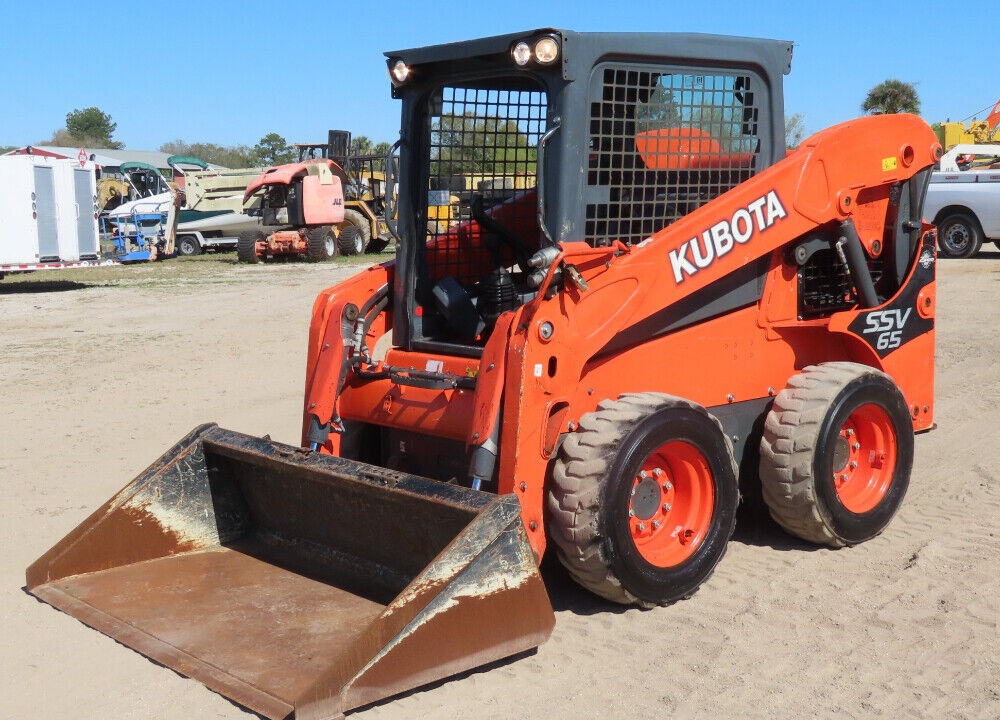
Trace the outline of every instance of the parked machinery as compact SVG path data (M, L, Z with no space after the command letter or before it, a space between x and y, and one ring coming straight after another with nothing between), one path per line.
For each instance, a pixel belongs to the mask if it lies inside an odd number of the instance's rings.
M339 228L345 217L344 192L340 173L336 172L337 166L331 160L311 160L266 169L245 191L244 204L259 193L263 226L280 228L266 233L263 229L245 231L238 236L237 254L240 262L256 263L269 256L302 255L312 261L327 260L337 255L338 243L354 245L355 237L360 231L354 226Z
M267 717L325 718L543 643L555 622L536 565L550 546L580 585L614 602L657 606L687 597L709 578L727 548L741 495L756 486L779 524L805 540L837 547L863 542L884 530L903 500L910 478L915 432L933 427L935 262L933 229L920 220L926 180L941 150L930 128L914 115L867 117L818 132L785 157L782 76L790 70L791 42L674 34L580 33L543 30L387 53L394 96L403 102L398 171L386 179L400 188L386 213L397 218L397 256L319 294L309 331L301 448L208 426L200 426L27 571L29 592ZM512 178L497 199L472 198L469 220L429 229L428 191L438 179L478 173Z
M344 130L328 130L328 143L295 144L300 162L311 159L332 159L345 189L345 217L342 228L352 225L360 230L358 234L349 236L350 242L341 243L341 249L346 254L378 253L384 250L393 240L385 215L386 188L385 156L353 153L351 149L351 132Z

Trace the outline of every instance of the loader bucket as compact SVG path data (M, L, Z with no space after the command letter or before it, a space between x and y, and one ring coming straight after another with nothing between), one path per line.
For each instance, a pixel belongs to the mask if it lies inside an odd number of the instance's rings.
M516 497L494 495L308 451L206 425L195 429L27 570L27 589L35 596L151 658L269 718L339 718L345 711L541 645L553 629L554 615L525 534Z

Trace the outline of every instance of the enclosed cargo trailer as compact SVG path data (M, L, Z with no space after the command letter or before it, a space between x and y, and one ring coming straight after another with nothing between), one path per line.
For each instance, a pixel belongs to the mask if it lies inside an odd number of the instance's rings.
M0 156L0 273L87 266L100 262L100 242L97 217L96 168L93 162L28 155Z

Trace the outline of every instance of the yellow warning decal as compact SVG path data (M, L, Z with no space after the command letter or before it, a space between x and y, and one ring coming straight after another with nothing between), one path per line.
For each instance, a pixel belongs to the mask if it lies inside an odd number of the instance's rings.
M897 169L897 159L894 155L894 157L882 158L882 168L883 172L886 172Z

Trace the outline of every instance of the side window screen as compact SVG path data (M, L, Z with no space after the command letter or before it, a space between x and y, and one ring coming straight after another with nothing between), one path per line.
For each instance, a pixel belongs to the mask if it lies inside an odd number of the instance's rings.
M585 240L594 246L618 239L628 243L638 242L751 177L759 167L761 82L753 72L679 69L630 69L602 66L595 71L591 105L588 185L592 188L586 208Z
M539 87L527 87L523 77L508 79L494 78L477 86L443 87L431 102L427 223L428 244L424 259L432 278L452 276L466 283L476 282L493 270L499 249L486 248L478 234L459 226L472 215L472 200L477 197L483 212L506 231L537 247L539 235L534 195L537 159L537 143L546 130L547 96ZM483 259L484 254L493 258L487 264Z

